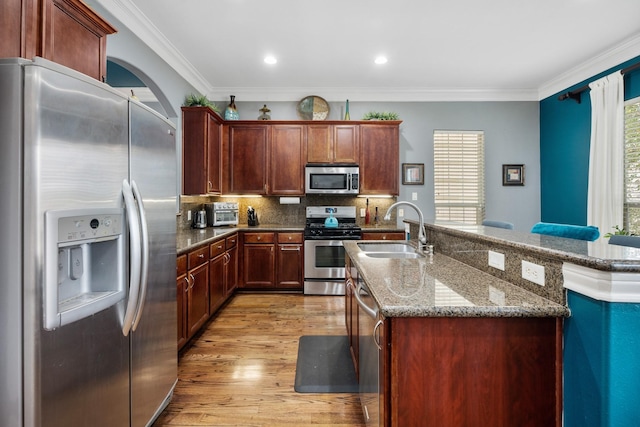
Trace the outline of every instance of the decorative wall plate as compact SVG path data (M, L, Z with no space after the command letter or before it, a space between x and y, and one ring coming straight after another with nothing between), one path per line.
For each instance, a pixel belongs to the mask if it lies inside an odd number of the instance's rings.
M303 120L325 120L328 118L330 109L329 105L326 100L318 96L307 96L300 101L297 106L297 112L299 117Z

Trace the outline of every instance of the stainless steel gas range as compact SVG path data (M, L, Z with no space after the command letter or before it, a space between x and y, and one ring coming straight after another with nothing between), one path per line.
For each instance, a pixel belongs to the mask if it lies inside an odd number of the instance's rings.
M342 240L359 240L361 236L361 229L356 223L356 206L313 206L306 208L306 224L304 232L304 258L305 266L304 293L311 295L344 295L345 265L345 253ZM326 221L331 217L336 219L338 224L333 220Z

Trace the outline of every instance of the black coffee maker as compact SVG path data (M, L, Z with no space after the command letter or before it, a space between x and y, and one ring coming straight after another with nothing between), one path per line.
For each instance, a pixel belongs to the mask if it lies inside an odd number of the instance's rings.
M247 211L248 223L249 226L257 226L258 224L257 214L254 209L253 207L249 206Z

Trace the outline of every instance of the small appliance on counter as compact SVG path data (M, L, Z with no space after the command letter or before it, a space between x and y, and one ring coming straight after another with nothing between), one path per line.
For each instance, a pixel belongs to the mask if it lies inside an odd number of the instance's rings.
M247 211L248 223L249 226L257 226L258 224L257 213L256 213L254 208L250 206L249 206Z
M207 215L206 210L200 210L195 213L192 227L198 229L202 229L207 227Z
M205 204L205 208L207 213L208 223L209 226L223 226L236 225L238 224L239 210L239 206L238 202L215 202L213 203Z

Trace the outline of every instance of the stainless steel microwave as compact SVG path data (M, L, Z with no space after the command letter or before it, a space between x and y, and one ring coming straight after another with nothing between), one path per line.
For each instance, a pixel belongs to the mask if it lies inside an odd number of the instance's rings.
M359 194L359 166L328 166L306 166L305 171L305 192L308 194Z

